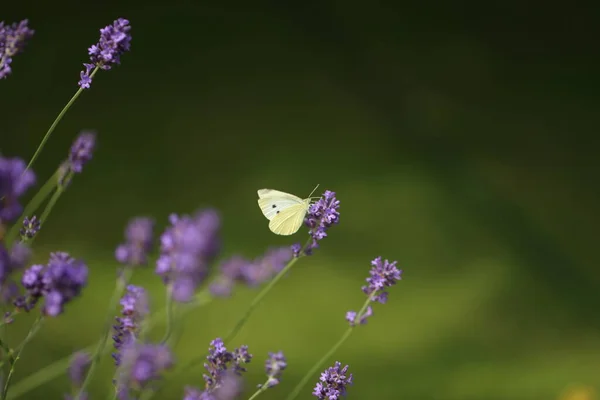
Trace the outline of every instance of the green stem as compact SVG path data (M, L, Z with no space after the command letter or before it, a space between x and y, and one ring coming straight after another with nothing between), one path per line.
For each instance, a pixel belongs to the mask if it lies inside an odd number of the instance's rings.
M23 395L47 382L60 377L68 367L73 356L69 355L39 370L16 383L12 388L10 394L7 400L12 400L18 398ZM201 292L196 296L196 300L185 307L182 311L182 317L199 307L207 304L213 299L205 293ZM160 321L164 319L165 308L158 311L150 317L147 325L149 329ZM100 345L101 339L95 344L87 347L84 351L92 352L96 347Z
M166 331L161 341L162 344L165 344L170 337L172 333L173 327L173 308L174 306L172 296L172 285L168 284L165 289L166 295Z
M304 376L294 389L286 398L286 400L291 400L295 399L306 384L322 366L337 350L348 338L354 330L355 325L354 326L350 326L334 346L316 363L313 366ZM358 324L362 315L363 315L373 298L377 293L373 292L367 299L355 317L355 324Z
M14 360L13 353L14 355L14 350L10 348L11 347L2 340L0 340L0 348L4 351L4 355L2 358L2 362L0 363L0 367L1 369L4 365L6 359L7 357L10 365L14 364Z
M63 108L55 119L46 133L28 164L26 169L29 169L33 164L41 152L43 148L58 124L62 119L66 113L73 104L82 93L84 89L80 87L77 91L69 101ZM100 67L96 67L92 72L90 76L92 78L96 74Z
M291 400L295 399L306 384L322 366L348 338L351 334L354 328L350 326L334 346L316 363L313 366L304 376L301 380L292 391L286 398L286 400Z
M27 205L18 220L19 222L23 221L24 217L31 217L44 201L56 187L58 184L58 180L60 171L60 167L54 173L44 184ZM6 237L6 243L9 245L15 240L19 233L21 227L21 223L14 223Z
M268 388L267 385L268 381L267 381L247 400L253 400L259 396L261 394Z
M85 378L74 399L75 400L79 400L89 384L97 366L102 356L105 352L106 345L110 336L112 323L114 316L115 309L126 287L130 280L133 273L133 268L126 267L122 274L117 280L109 305L103 329L103 335L95 351L91 357L90 365Z
M1 399L3 400L7 399L8 391L10 387L10 382L15 370L15 366L17 362L20 358L21 353L26 346L33 338L39 329L43 320L43 316L39 316L34 322L31 327L25 339L17 352L13 362L11 363L11 367L7 376L2 393Z

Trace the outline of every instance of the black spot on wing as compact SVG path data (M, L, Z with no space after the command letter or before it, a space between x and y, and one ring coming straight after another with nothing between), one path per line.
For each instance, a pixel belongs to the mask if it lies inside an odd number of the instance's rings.
M274 203L272 206L272 208L276 208L277 207Z

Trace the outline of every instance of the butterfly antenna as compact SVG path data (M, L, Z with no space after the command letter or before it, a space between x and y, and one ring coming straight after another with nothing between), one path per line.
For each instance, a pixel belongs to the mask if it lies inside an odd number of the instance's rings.
M311 198L311 196L316 190L319 186L319 184L317 184L315 188L313 190L309 195L309 198Z

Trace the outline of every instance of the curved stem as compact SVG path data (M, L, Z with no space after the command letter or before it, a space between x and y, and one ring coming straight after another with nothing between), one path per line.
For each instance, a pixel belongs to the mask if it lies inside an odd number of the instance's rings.
M294 400L309 380L335 352L347 339L353 331L353 327L349 327L346 331L334 346L318 361L313 366L304 376L301 380L292 391L286 398L286 400Z
M26 346L33 338L39 329L43 320L43 316L39 316L34 322L31 327L26 337L20 346L12 363L2 391L1 399L4 400L7 398L9 387L10 389L10 382L15 370L15 366L17 362L20 358L21 353Z
M247 400L253 400L256 398L265 391L266 391L267 387L266 384L267 386L268 381L266 381L249 399Z
M46 133L28 164L26 170L30 168L37 158L48 140L58 124L62 119L66 113L73 104L81 94L84 89L80 87L77 91L69 101L63 108L55 119ZM97 66L91 73L90 78L92 78L96 74L99 69Z
M91 358L90 365L85 378L74 399L75 400L79 400L89 384L102 355L104 354L106 345L110 336L110 331L114 315L115 309L133 273L133 269L128 267L124 270L122 275L117 280L109 305L103 329L103 335Z

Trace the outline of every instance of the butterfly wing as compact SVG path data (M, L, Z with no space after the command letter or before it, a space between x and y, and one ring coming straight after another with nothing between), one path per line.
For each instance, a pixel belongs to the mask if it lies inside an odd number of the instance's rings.
M271 220L280 213L287 209L296 205L302 205L305 201L294 195L271 189L260 189L258 192L259 199L258 200L258 204L264 216L269 220Z
M308 209L307 203L303 202L303 203L290 206L283 210L270 220L269 229L274 233L280 235L291 235L297 232L301 226Z

